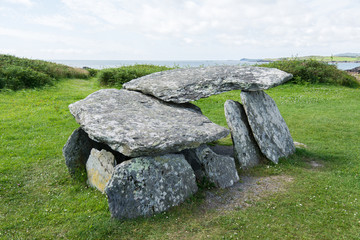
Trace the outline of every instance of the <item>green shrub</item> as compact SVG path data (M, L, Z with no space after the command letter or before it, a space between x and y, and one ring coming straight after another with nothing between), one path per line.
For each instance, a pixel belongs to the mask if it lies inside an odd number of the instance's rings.
M77 68L73 68L65 65L39 60L34 60L23 58L19 58L14 56L8 55L0 55L0 89L5 88L14 90L18 90L24 88L29 88L40 87L45 85L50 84L55 80L63 78L87 78L91 75L86 69Z
M311 59L307 60L292 59L290 60L282 60L260 65L259 66L265 67L276 68L292 74L293 74L294 78L288 82L299 84L309 83L314 84L323 83L327 84L340 85L351 87L359 87L360 85L356 78L350 75L344 71L337 69L336 65L331 65L325 62L322 62Z
M84 69L88 71L90 76L91 77L95 77L99 71L98 69L88 68L89 67L84 67Z
M27 67L16 66L10 65L7 65L0 67L0 89L5 88L15 90L26 88L34 88L43 86L47 84L51 84L54 80L49 75L39 72Z
M120 87L125 83L132 80L155 72L163 71L173 69L165 66L147 65L142 65L136 64L138 65L129 66L125 66L117 68L112 68L104 69L99 72L99 80L101 85L112 86Z

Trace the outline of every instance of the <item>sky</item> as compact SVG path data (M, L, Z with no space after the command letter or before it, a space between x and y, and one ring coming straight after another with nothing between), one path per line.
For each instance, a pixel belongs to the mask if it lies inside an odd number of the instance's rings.
M360 0L183 0L22 0L0 0L0 54L9 54L21 57L50 60L218 60L238 60L242 58L267 58L318 55L328 56L346 52L360 52Z

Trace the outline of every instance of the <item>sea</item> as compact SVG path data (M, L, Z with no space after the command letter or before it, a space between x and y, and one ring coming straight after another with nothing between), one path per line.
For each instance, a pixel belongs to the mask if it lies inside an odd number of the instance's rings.
M96 69L112 68L116 67L127 66L137 64L149 64L165 66L172 67L198 67L203 66L230 65L240 65L249 66L257 64L266 63L266 61L260 60L187 60L173 60L175 61L167 60L162 61L160 60L49 60L52 62L68 65L69 66L81 68L86 67ZM341 62L337 63L329 63L337 66L341 70L346 70L354 68L360 66L360 62Z

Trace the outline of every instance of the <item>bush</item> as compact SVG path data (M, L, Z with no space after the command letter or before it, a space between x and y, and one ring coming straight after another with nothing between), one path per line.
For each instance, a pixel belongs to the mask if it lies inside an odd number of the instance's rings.
M26 88L31 88L40 87L53 82L53 78L48 75L34 70L30 68L10 65L0 67L0 89L5 88L15 90Z
M265 67L276 68L289 73L293 74L294 78L288 82L299 84L309 83L314 84L323 83L328 84L341 85L351 87L359 87L360 85L356 78L350 75L344 71L337 69L336 65L331 65L325 62L322 62L311 59L307 60L292 59L290 60L282 60L260 65L259 66Z
M120 87L125 83L132 80L155 72L163 71L173 69L165 66L147 65L142 65L136 64L138 65L129 66L125 66L117 68L112 68L104 69L99 72L99 80L101 85Z
M40 87L45 85L50 84L55 80L63 78L88 78L90 74L87 70L79 68L73 68L65 65L39 60L34 60L23 58L19 58L9 55L0 55L0 89L4 88L8 88L14 90L18 90L24 88L29 88Z

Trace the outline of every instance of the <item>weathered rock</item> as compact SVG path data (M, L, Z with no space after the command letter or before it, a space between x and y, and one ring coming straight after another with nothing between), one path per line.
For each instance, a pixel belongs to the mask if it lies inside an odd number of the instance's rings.
M211 122L208 118L201 114L201 112L195 105L189 104L177 104L167 103L152 97L133 91L110 89L98 91L90 95L85 99L77 102L69 106L71 112L84 131L88 134L90 138L98 142L102 142L108 145L114 150L131 157L160 155L165 153L178 152L184 149L198 147L201 143L211 142L224 137L230 134L228 130Z
M68 139L66 143L63 148L63 155L65 159L65 162L71 175L76 175L81 173L85 169L85 165L90 153L91 149L93 148L93 144L92 140L88 136L81 128L77 128Z
M109 208L112 216L119 219L128 218L134 218L140 216L149 216L159 212L165 211L171 207L179 204L197 191L197 187L194 173L190 166L185 159L183 155L179 154L170 154L156 157L143 157L135 158L117 165L111 179L106 186L105 191L108 197Z
M250 127L248 121L245 111L242 105L238 102L231 100L227 100L224 106L225 114L228 126L229 126L233 142L234 150L234 157L239 163L242 168L247 168L255 166L259 164L262 158L260 150L254 138Z
M94 141L90 139L87 133L80 128L77 128L68 139L66 143L63 148L63 153L65 160L65 162L71 175L73 176L78 174L82 174L85 170L86 163L89 157L92 148L95 148L99 150L103 149L112 153L115 157L117 163L122 163L120 162L130 159L118 152L111 149L108 145Z
M262 91L251 92L241 91L241 97L247 117L255 139L262 152L267 158L277 164L279 158L288 156L296 150L288 128L276 105L275 101L268 95Z
M231 186L236 182L239 181L239 176L238 176L234 160L234 158L214 153L207 145L204 144L199 147L195 149L187 149L182 151L186 159L190 164L193 168L197 178L201 180L204 176L208 178L209 181L214 183L217 187L224 188Z
M131 81L123 85L124 89L140 91L146 94L151 95L168 102L183 103L195 100L228 91L238 89L250 91L254 91L266 89L282 84L292 78L292 75L276 69L259 67L229 66L212 66L210 67L203 67L179 69L172 70L154 73Z
M104 192L104 189L107 183L111 178L113 172L116 165L116 161L114 156L112 153L105 150L98 151L97 149L93 148L88 159L86 163L86 168L88 181L89 185L98 189L99 191Z

